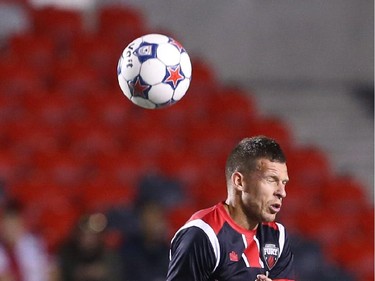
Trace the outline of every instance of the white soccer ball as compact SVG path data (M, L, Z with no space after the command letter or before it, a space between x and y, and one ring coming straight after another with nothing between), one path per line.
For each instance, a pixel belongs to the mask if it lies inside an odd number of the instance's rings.
M124 50L119 60L117 70L118 79L121 90L128 99L138 106L149 109L162 108L176 103L184 96L190 85L192 70L191 62L188 54L182 45L172 38L165 35L157 34L149 34L140 37L131 42Z

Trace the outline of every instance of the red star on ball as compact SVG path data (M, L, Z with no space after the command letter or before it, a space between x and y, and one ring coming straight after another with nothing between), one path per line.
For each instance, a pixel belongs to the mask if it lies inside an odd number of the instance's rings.
M176 87L180 81L184 79L184 77L181 73L181 69L179 65L177 68L168 67L167 70L169 74L165 81L168 82L172 82L173 86L173 88L177 88Z
M142 84L142 82L138 76L135 81L131 82L130 85L133 91L133 96L139 96L137 97L147 98L145 91L151 87L148 85Z

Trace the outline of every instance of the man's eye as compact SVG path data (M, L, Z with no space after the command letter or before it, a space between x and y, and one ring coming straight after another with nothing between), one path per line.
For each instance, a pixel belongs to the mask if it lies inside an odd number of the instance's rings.
M271 177L267 177L266 180L269 182L276 182L276 179L275 179Z

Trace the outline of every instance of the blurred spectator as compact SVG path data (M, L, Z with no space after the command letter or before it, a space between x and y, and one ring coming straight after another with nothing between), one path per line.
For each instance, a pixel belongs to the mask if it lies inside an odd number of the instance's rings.
M72 231L72 235L62 246L59 257L61 276L61 281L122 281L122 273L120 256L106 244L104 238L107 221L106 217L102 214L92 214L87 216L82 217L76 228Z
M0 177L0 209L1 209L5 206L7 199L6 188L6 184L4 180Z
M344 281L354 281L355 279L347 272L342 268L340 268L326 260L318 243L304 238L301 236L294 235L296 236L291 236L293 251L295 255L295 267L298 278L301 281L306 280L333 281L337 280Z
M0 239L0 281L45 281L50 280L50 267L48 259L48 255L42 241L30 232L27 228L23 217L22 208L18 202L12 200L6 203L1 214Z
M106 211L106 215L108 220L108 229L114 232L120 233L121 236L132 236L138 233L139 226L140 222L138 221L137 216L134 214L135 210L132 206L121 205L123 206L117 206ZM123 241L123 238L119 239Z
M143 177L138 186L138 193L136 202L136 206L141 205L145 202L159 202L163 207L168 208L172 208L186 201L186 195L182 186L182 185L179 181L167 177L162 174L156 173L149 173L148 175Z
M162 205L155 203L146 202L142 205L140 205L138 211L140 227L138 234L126 238L121 251L123 258L126 278L124 280L141 281L154 281L165 280L169 261L168 256L169 250L168 229L164 209Z

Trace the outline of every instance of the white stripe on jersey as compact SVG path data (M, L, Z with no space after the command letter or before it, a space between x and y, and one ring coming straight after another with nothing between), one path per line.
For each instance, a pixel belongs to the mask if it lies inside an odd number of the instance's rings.
M259 253L260 251L260 245L259 241L256 236L255 234L253 238L257 245L258 249ZM259 258L259 262L262 268L264 268L264 264L260 256Z
M279 245L280 249L279 253L279 257L281 256L285 243L285 229L283 225L279 223L276 223L278 227L280 235L279 236Z
M247 267L250 267L250 265L246 256L245 253L242 253L242 257Z
M171 243L172 243L178 233L184 229L195 226L203 230L209 239L215 254L216 259L216 263L214 268L212 272L214 272L216 269L220 261L220 245L216 235L214 231L209 224L200 219L196 219L188 222L178 230L172 239ZM171 255L170 258L171 260Z
M247 267L250 267L249 261L248 260L244 252L242 255L242 257ZM247 248L247 244L246 237L243 233L241 236L242 236L243 244L244 242L244 246L245 250Z
M247 248L247 244L246 237L243 233L242 236L241 234L244 245L245 250Z

